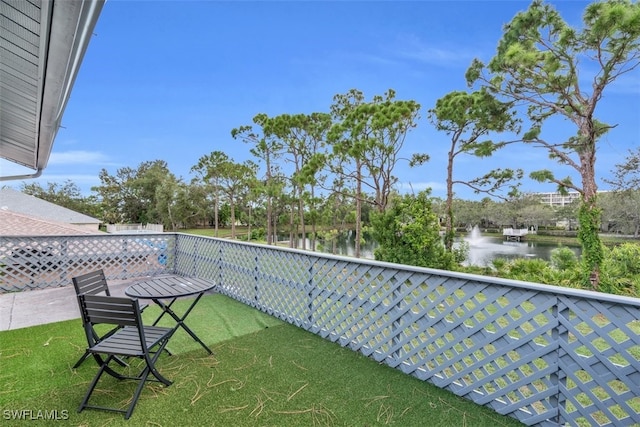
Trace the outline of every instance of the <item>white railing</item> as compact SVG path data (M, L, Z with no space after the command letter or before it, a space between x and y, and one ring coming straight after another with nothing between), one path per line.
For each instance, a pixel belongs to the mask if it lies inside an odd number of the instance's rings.
M523 236L529 234L529 230L525 228L525 229L504 228L503 231L503 235L506 236Z
M348 258L283 248L188 235L164 233L134 240L120 236L93 236L80 239L49 237L43 239L55 248L75 247L57 277L65 276L65 268L84 260L83 268L102 265L78 254L77 247L84 247L87 253L98 254L92 260L114 260L110 274L124 278L119 264L134 258L143 274L173 273L216 280L221 293L416 377L531 425L630 425L640 423L640 300L632 298L494 278ZM0 238L0 251L6 254L8 246L45 244L36 238ZM47 278L37 273L33 279L37 287L42 287ZM105 258L100 254L112 251L122 247L122 253ZM7 268L2 266L2 286L7 286ZM125 274L131 279L141 272L129 269Z
M112 234L123 233L163 233L163 224L107 224L107 232Z

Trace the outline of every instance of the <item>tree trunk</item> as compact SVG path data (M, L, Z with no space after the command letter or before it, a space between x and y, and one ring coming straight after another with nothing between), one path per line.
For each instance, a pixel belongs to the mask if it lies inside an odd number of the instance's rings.
M217 180L216 179L215 197L214 218L214 229L215 231L214 234L216 238L220 235L218 233L219 229L219 188Z
M361 230L362 226L361 222L362 204L362 177L361 170L362 166L358 160L357 167L357 180L356 187L357 185L356 196L356 222L355 243L354 254L356 258L360 258L360 250Z
M340 232L337 225L337 218L335 213L340 211L339 210L340 206L338 199L338 197L334 197L334 214L332 217L332 223L333 229L337 231L336 232L335 236L332 236L332 254L337 254L337 239ZM343 225L342 227L341 225L340 230L344 229Z
M289 237L289 247L292 248L297 248L297 235L296 231L297 231L295 223L295 212L294 205L292 202L291 206L290 215L290 223L289 230L290 228Z
M269 245L274 244L273 237L273 231L272 226L273 222L272 215L272 203L271 184L272 186L271 178L270 159L267 153L266 158L266 175L267 197L266 219L267 221L267 244Z
M311 218L311 226L312 232L310 243L310 249L315 252L316 248L317 225L317 218L314 214ZM312 206L310 210L311 212L315 212L316 208L315 203L314 190L312 185L311 192L311 202L310 202Z
M231 229L231 239L235 239L235 230L236 232L235 225L235 204L233 198L234 197L230 197L230 209Z
M453 146L452 149L448 154L447 177L447 197L445 207L445 232L444 241L446 252L452 252L453 242L455 234L453 230L453 206L452 208L453 200Z
M593 143L587 143L585 148L580 154L580 170L582 182L582 203L579 212L579 225L578 238L582 246L582 256L584 268L583 272L584 276L583 280L586 285L590 285L593 290L598 290L600 279L600 265L604 256L603 250L599 236L600 225L601 221L601 211L597 205L597 185L595 179L595 142ZM594 141L593 136L589 134L583 136Z
M249 206L249 217L247 223L248 221L247 241L250 242L251 240L251 231L252 213L252 207L250 203Z
M300 226L302 233L302 249L306 251L306 228L304 218L304 205L302 188L299 188L298 191L299 202L298 205L300 221Z

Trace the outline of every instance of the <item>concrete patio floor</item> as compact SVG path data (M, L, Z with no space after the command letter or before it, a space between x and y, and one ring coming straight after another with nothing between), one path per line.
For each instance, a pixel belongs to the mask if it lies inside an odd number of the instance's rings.
M5 293L0 294L0 331L16 329L55 322L80 318L78 304L73 285L63 287ZM124 290L133 283L133 280L109 280L109 286L112 296L124 296Z

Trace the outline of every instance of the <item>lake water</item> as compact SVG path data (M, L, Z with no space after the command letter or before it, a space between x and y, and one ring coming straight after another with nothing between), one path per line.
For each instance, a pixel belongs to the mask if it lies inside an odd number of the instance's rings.
M559 244L522 241L524 242L517 242L506 241L501 237L491 237L483 236L478 229L474 228L468 235L461 239L468 243L469 247L468 257L464 264L468 265L485 266L490 265L493 259L500 258L511 260L521 258L550 260L552 250L558 248ZM347 236L338 239L336 255L355 256L354 232L350 232ZM365 237L365 243L361 245L361 259L374 259L374 252L378 244L369 237ZM318 243L318 251L331 253L331 246L324 247ZM568 247L580 257L581 247ZM307 248L311 247L307 239Z
M497 258L509 259L526 258L532 259L537 258L545 260L550 260L551 252L560 246L557 244L525 241L519 242L506 241L501 237L487 237L482 235L476 227L464 239L469 245L469 253L465 265L485 266L490 265L493 260ZM581 252L581 248L577 247L567 246L579 257Z

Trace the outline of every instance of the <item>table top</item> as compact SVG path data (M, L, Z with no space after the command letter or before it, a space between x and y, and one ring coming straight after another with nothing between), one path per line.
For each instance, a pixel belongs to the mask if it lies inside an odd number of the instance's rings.
M153 278L137 282L125 289L125 295L133 298L146 299L152 299L175 298L198 294L209 290L215 287L215 283L211 280L188 277L171 276L163 277Z

